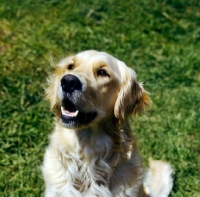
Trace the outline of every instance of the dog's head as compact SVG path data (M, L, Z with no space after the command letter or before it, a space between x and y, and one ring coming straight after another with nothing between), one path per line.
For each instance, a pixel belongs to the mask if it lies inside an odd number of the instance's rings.
M68 57L62 60L56 65L56 69L54 74L49 77L49 86L47 89L47 97L50 102L52 110L56 110L56 113L63 125L70 128L79 127L100 122L109 118L114 117L120 121L122 121L132 114L134 114L145 109L149 105L150 100L141 83L136 82L136 75L133 70L125 65L125 63L104 52L99 52L91 50L79 53L76 55Z

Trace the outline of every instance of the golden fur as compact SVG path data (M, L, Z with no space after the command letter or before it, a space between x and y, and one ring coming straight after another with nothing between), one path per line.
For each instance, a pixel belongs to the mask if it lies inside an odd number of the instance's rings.
M142 160L138 152L136 144L136 140L132 133L128 120L129 116L145 109L151 102L149 97L142 84L137 82L135 72L123 62L104 52L91 50L79 53L61 60L55 67L55 71L50 77L48 81L49 85L46 90L47 98L50 102L51 110L54 110L56 114L55 129L50 139L50 144L46 151L44 159L43 172L46 185L45 197L114 197L143 196L142 192L143 171Z

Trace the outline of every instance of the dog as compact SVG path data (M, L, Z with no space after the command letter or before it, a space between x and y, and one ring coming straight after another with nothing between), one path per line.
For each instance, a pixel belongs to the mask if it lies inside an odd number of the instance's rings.
M55 67L55 72L48 78L48 86L46 90L46 96L50 103L51 110L55 112L55 128L50 138L50 144L47 148L44 158L43 173L46 186L45 197L140 197L144 196L159 197L167 197L172 187L172 169L169 164L162 162L151 161L150 169L145 179L145 172L137 146L135 137L132 133L128 120L130 116L144 110L150 105L151 101L148 94L144 89L142 83L137 82L136 77L136 73L123 62L106 53L93 50L88 50L68 57L61 60Z

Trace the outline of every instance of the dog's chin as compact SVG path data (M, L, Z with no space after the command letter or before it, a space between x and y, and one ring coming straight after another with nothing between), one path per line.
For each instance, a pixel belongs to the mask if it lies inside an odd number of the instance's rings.
M78 110L73 111L69 112L69 111L64 109L64 107L61 107L61 114L60 118L62 125L68 128L77 128L89 125L92 121L93 122L97 115L97 113L95 112L82 112Z

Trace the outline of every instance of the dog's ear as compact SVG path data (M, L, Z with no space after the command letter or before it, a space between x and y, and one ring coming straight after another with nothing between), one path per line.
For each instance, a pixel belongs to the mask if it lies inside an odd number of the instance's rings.
M58 78L59 77L55 75L57 74L53 74L49 76L47 80L48 87L45 90L46 94L46 98L50 103L50 109L51 111L55 110L58 105L57 92L58 91L57 88L58 88L60 84L60 80L56 78Z
M131 69L127 67L126 70L123 80L122 86L115 104L114 111L115 117L119 120L123 120L127 117L138 112L143 111L147 107L150 105L151 101L148 94L144 89L142 83L138 83L136 79L136 75L134 71Z

